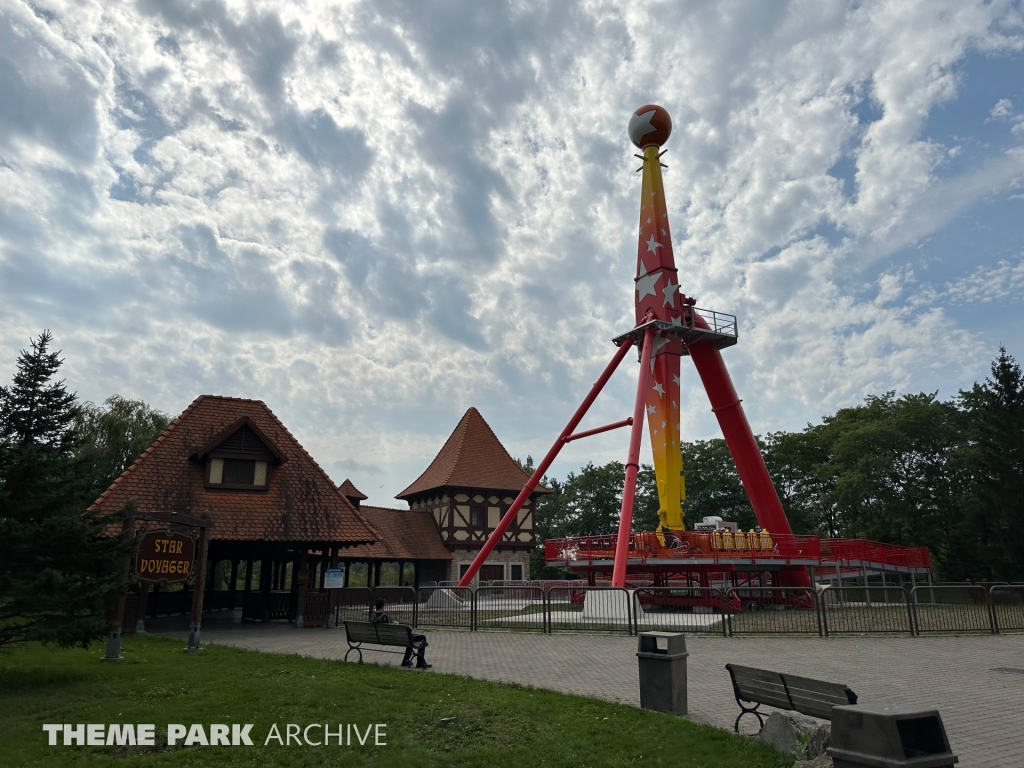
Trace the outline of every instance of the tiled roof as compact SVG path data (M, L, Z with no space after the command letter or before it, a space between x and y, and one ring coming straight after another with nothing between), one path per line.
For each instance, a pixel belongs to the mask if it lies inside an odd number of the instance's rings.
M452 560L453 556L442 542L433 515L427 511L401 510L363 505L360 511L381 535L381 540L374 544L339 550L339 557L344 559L359 558L393 560Z
M174 511L212 519L211 540L255 540L308 542L369 543L380 537L293 436L262 401L216 396L199 396L168 428L161 437L104 492L90 508L113 513L133 499L140 512ZM204 465L189 459L225 429L246 416L282 455L283 463L269 468L269 486L267 491L214 490L206 488Z
M363 501L369 497L359 491L349 479L345 479L342 484L338 486L338 489L345 497L350 499L355 498Z
M508 453L478 411L470 407L433 461L418 479L395 498L406 499L431 490L448 487L478 488L519 492L525 486L528 476ZM538 485L537 492L549 492L544 486Z

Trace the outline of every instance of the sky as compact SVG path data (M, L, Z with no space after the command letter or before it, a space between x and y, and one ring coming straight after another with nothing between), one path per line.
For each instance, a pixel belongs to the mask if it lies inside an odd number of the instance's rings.
M69 388L93 403L120 393L176 416L200 393L263 399L337 483L348 477L376 504L386 505L426 467L469 406L477 407L514 457L543 456L614 352L611 339L632 327L640 179L625 128L635 108L660 103L673 117L664 178L681 289L703 307L737 315L740 343L722 352L755 433L798 429L871 394L927 391L946 398L984 378L1000 344L1024 359L1024 10L1019 2L954 0L739 2L302 2L0 0L0 380L10 381L18 353L46 327L53 332ZM720 434L694 369L683 359L682 439L709 439ZM618 421L631 413L638 364L629 356L581 427ZM559 477L589 461L624 460L629 436L621 430L570 444L552 468Z

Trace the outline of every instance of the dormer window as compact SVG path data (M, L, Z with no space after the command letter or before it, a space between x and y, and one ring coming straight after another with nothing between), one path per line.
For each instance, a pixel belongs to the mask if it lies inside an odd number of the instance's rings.
M213 489L258 491L267 489L271 481L271 465L283 463L283 457L251 420L246 418L236 423L218 435L202 450L193 456L194 460L205 463L205 479L207 487Z
M208 485L215 486L237 488L265 488L267 484L268 462L262 461L216 458L209 458L209 464Z

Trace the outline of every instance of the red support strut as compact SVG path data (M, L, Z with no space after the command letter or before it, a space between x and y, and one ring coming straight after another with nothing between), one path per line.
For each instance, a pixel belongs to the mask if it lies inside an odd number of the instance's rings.
M689 353L702 382L735 464L742 484L749 499L759 525L773 535L792 535L791 529L761 454L719 350L706 340L689 345ZM784 587L810 587L810 581L805 568L785 568L781 574Z
M625 469L625 478L615 551L612 586L620 588L625 586L629 545L632 531L632 520L639 461L640 444L643 428L647 390L650 378L654 329L649 327L645 332L641 356L640 366L627 461Z
M532 493L551 464L621 362L632 345L632 340L627 339L621 345L569 422L538 466L474 559L467 571L460 579L457 586L464 587L469 585L491 552L498 543L522 506Z

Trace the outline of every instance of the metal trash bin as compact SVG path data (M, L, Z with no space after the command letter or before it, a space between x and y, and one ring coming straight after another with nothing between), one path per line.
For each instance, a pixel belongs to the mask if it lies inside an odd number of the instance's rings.
M683 715L687 713L687 653L684 634L679 633L657 632L645 632L638 635L638 657L640 692L640 704L643 708Z
M831 746L826 750L836 768L859 768L866 765L875 768L897 768L901 766L913 766L917 768L944 768L958 763L958 757L951 752L939 712L934 709L922 709L911 707L885 707L859 704L833 707L831 722Z

